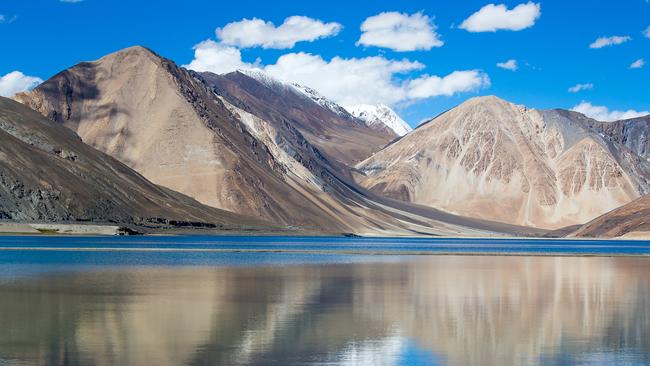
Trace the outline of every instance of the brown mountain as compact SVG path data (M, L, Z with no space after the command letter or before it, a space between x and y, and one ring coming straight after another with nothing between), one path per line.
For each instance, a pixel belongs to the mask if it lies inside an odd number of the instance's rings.
M86 221L126 224L148 227L178 226L203 226L235 229L244 226L265 226L260 221L202 205L189 197L151 183L139 174L113 158L83 143L75 133L45 118L36 112L12 100L0 97L0 220L23 221L67 222Z
M375 192L402 200L438 208L460 215L551 229L584 223L650 192L650 168L647 161L622 144L602 137L600 133L586 126L572 114L555 111L539 111L512 104L495 97L482 97L472 99L430 121L385 148L357 166L362 173L358 178L363 185Z
M569 236L582 237L619 237L623 236L635 238L650 238L650 196L646 195L632 202L603 215L584 225Z
M422 233L456 235L491 235L495 233L540 233L530 229L459 217L428 208L380 198L359 187L350 177L349 169L344 163L365 157L391 138L372 134L359 120L334 117L318 103L261 86L259 81L245 75L230 75L222 86L200 74L186 70L142 47L133 47L104 57L98 61L82 63L58 74L29 93L18 95L16 99L77 132L86 143L117 158L154 182L188 195L208 205L286 225L316 228L328 232L352 232L362 234L405 234ZM359 139L355 146L350 136ZM345 136L347 129L353 135Z
M371 128L341 107L326 99L311 89L281 82L270 77L261 71L239 71L223 75L218 75L208 72L200 73L217 93L238 107L274 124L287 123L294 127L313 145L329 157L345 164L356 163L366 158L398 136L390 130L379 130Z
M640 156L646 159L650 159L650 116L641 117L630 119L611 122L600 122L576 112L562 111L557 111L567 115L583 124L583 125L600 133L608 139L619 144L623 144Z

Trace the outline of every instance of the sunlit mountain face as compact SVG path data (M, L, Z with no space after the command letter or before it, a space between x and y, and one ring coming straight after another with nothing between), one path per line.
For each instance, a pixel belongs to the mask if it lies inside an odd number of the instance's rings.
M368 263L245 268L189 267L185 268L135 267L87 272L74 272L3 279L0 283L0 363L67 364L175 365L182 364L375 364L523 365L572 363L599 364L625 359L640 364L650 361L650 265L640 258L433 257L388 263Z

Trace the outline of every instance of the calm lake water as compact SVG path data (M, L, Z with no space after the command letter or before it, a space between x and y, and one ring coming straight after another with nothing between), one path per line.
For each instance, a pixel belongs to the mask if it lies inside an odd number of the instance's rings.
M650 365L650 257L569 257L426 255L368 255L372 253L523 253L650 254L650 246L644 242L584 242L477 240L409 240L383 239L158 237L122 238L0 237L0 365L240 365L601 365L605 364Z

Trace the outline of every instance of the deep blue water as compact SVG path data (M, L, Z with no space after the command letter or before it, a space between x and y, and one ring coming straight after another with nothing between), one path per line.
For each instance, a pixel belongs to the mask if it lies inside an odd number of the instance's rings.
M236 236L154 236L108 237L38 236L0 236L0 249L8 251L2 257L11 256L10 252L25 249L53 250L66 248L74 249L78 252L91 251L119 251L123 249L131 251L174 251L174 257L187 256L190 261L193 256L189 251L204 252L199 256L204 259L209 251L268 251L292 252L299 256L300 252L312 252L323 254L339 252L365 254L393 253L398 254L505 254L588 255L650 255L650 241L614 240L564 240L542 239L483 239L449 238L352 238L330 237L258 237Z

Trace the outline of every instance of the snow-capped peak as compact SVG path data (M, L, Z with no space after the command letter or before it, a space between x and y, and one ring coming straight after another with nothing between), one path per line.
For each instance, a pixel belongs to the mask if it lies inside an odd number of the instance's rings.
M380 103L379 105L359 105L347 108L348 112L357 118L365 122L370 127L375 127L386 126L400 136L404 136L413 129L389 107Z
M251 69L241 69L237 70L238 72L256 80L266 86L272 88L285 88L289 87L289 85L273 77L264 71L257 68Z
M347 110L329 99L325 97L315 90L306 86L295 83L289 83L276 79L264 71L256 68L254 69L242 69L237 71L249 77L254 79L270 88L281 88L290 89L320 105L321 106L328 109L341 116L346 116L351 117Z
M315 90L306 86L295 83L292 84L292 86L310 99L317 103L323 107L328 109L337 114L343 116L349 115L348 111L347 111L342 107L329 99L325 97Z

